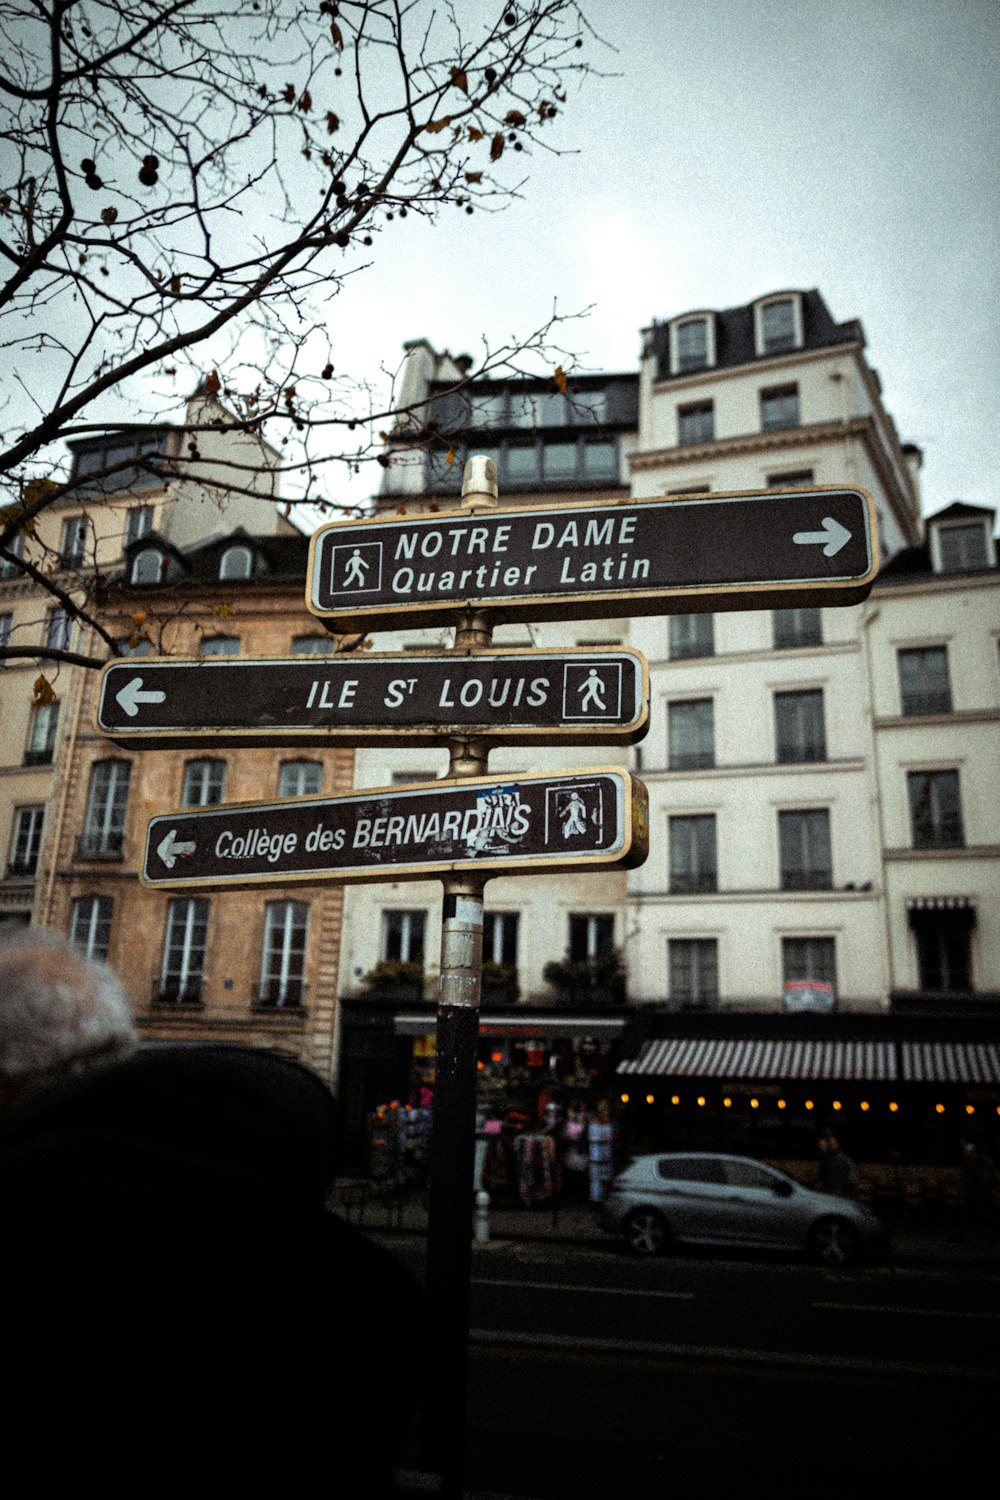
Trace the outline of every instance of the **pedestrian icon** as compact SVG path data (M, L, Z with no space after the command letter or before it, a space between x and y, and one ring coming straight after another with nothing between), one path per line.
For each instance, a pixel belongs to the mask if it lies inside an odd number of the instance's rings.
M623 676L621 662L595 661L591 659L566 664L564 671L563 696L563 713L566 720L606 721L620 718L622 711Z
M586 832L586 807L578 792L574 790L559 814L563 823L563 835L566 839Z
M382 543L358 543L332 547L330 559L330 593L349 593L353 594L374 592L381 588L382 558Z

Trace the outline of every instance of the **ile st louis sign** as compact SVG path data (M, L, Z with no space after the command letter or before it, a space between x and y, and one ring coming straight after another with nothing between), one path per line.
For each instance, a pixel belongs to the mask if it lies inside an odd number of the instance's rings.
M648 845L646 788L628 773L611 767L576 772L445 779L429 783L365 791L344 796L287 799L276 802L246 803L157 815L148 824L141 878L145 886L168 889L246 887L332 880L417 879L472 870L485 875L625 867L643 863Z
M409 746L439 745L448 732L542 744L584 744L603 740L629 743L645 735L648 725L648 673L645 659L637 650L569 651L501 651L297 657L278 659L132 659L111 663L103 669L96 712L97 730L120 743L145 748L241 745L324 747L336 742L364 746L404 737Z
M456 608L476 605L500 620L546 620L608 616L852 604L867 598L878 569L875 509L868 491L854 487L730 493L688 498L531 504L514 510L459 510L396 519L333 523L315 532L310 547L306 604L312 613L346 629L452 623Z

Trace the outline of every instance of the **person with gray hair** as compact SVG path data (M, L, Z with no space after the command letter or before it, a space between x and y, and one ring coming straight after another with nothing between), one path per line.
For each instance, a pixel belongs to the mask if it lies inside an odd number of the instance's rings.
M0 1111L7 1112L46 1090L98 1068L123 1060L136 1050L138 1039L129 1002L119 978L104 964L87 958L61 933L45 928L19 926L0 932Z

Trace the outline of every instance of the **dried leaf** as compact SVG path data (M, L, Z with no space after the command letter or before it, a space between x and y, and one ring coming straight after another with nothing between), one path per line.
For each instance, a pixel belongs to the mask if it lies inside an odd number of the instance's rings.
M504 151L505 141L503 134L498 132L493 138L491 145L490 156L492 161L498 160Z
M284 89L281 96L284 101L289 104L294 103L296 91L293 84L289 82Z
M313 101L310 93L307 88L301 96L297 106L300 111L307 112L311 111Z
M221 603L213 606L213 611L219 618L224 620L230 618L234 613L234 607L227 603Z
M481 182L483 173L481 171L465 172L465 180L471 184L477 184Z
M455 461L455 453L453 448L450 447L445 457L446 464L453 465Z
M126 643L129 649L134 650L140 643L143 638L141 634L137 633L134 633L129 636Z
M333 43L338 49L342 49L344 44L342 32L336 22L332 22L330 30Z
M484 136L484 132L475 127L470 125L468 128L468 134L470 141L477 142L485 138Z
M556 367L553 378L553 382L559 392L566 395L567 387L567 379L561 365Z
M44 674L40 674L33 683L33 701L36 706L46 706L56 701L56 694L50 682Z
M146 619L146 610L137 610L131 617L132 622L137 628L141 628Z
M449 71L452 83L464 93L468 94L468 81L466 72L462 69L455 67L451 67Z
M221 388L221 381L217 371L213 370L204 378L203 387L205 394L213 396L217 395Z
M451 124L451 116L443 116L440 120L429 122L424 128L427 133L438 133Z
M170 278L169 285L169 290L175 295L179 295L181 288L181 279L179 275L175 274Z
M108 206L101 210L100 218L105 225L110 227L116 220L118 216L118 210L112 206Z
M508 112L504 118L504 123L513 127L522 127L527 124L526 118L519 110L513 109Z
M326 115L326 126L328 134L333 134L339 129L340 123L339 117L333 111L328 111Z

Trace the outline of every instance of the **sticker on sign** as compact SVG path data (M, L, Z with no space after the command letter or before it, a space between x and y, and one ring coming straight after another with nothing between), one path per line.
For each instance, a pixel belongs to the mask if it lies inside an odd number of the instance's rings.
M641 781L618 769L600 768L587 771L455 779L365 791L339 797L316 797L183 810L154 817L148 824L142 882L158 888L222 887L332 880L357 881L416 879L473 868L488 874L634 866L644 862L648 846L646 789Z

